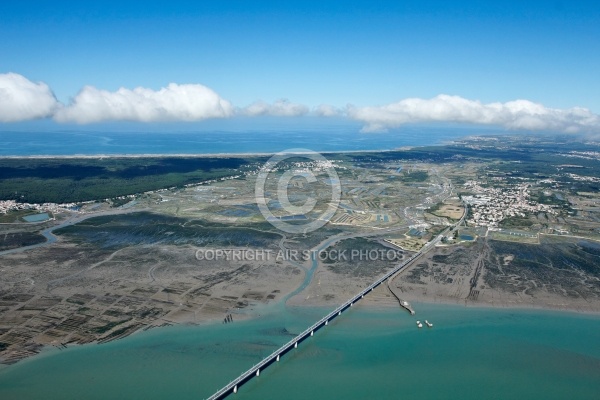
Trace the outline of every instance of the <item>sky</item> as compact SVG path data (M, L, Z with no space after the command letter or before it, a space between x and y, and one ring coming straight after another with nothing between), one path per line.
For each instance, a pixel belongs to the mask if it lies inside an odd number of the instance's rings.
M32 126L47 129L97 127L122 121L143 127L168 122L200 127L207 121L236 119L259 126L266 117L277 117L283 126L330 118L356 125L363 132L394 130L411 123L459 123L497 126L512 130L548 130L570 132L600 131L600 2L596 1L372 1L177 1L19 1L0 1L0 131Z

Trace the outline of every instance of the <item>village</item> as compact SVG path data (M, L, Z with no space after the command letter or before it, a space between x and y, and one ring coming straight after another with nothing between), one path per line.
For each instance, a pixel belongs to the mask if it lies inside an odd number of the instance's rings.
M510 217L526 217L528 213L548 213L556 216L555 206L540 204L530 199L529 184L522 184L518 185L513 188L485 188L475 181L467 181L463 186L478 194L461 197L469 206L471 211L466 223L479 227L497 227L500 222Z

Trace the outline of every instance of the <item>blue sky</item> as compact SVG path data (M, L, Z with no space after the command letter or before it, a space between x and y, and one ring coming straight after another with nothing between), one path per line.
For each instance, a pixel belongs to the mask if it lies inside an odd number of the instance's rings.
M305 106L308 114L320 104L331 105L345 115L354 115L345 108L349 103L357 108L386 106L409 98L432 99L442 93L485 104L523 99L554 109L587 108L595 116L600 112L600 50L600 2L594 1L465 1L461 2L439 1L234 1L200 2L195 1L141 2L28 1L0 2L0 73L16 73L33 82L45 82L61 105L68 105L86 85L109 92L142 87L157 91L171 83L205 85L235 108L244 108L259 100L271 105L279 99ZM390 112L387 108L385 116L378 115L372 127L386 126ZM228 118L237 113L228 111L218 117ZM405 119L401 118L389 126L401 125Z

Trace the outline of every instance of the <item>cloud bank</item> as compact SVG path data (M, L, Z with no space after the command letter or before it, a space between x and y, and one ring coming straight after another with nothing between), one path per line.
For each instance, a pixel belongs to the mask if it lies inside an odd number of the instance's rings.
M540 104L525 100L517 100L504 103L495 103L483 104L478 101L470 100L457 96L439 95L431 99L411 98L380 107L349 107L347 113L349 117L365 123L362 132L371 132L384 131L390 128L395 128L408 123L441 122L464 123L501 126L509 129L522 130L546 130L566 132L582 132L600 129L600 117L589 110L584 108L559 109L547 108Z
M0 122L14 122L44 118L52 116L59 106L59 104L48 85L42 82L34 83L23 76L15 73L7 73L5 74L0 74Z
M255 117L260 116L295 117L309 115L317 117L343 117L364 123L363 132L384 131L411 123L435 122L492 125L515 130L525 130L571 132L600 132L600 116L585 108L554 109L526 100L517 100L504 103L488 103L442 94L430 99L408 98L385 106L363 107L348 106L343 109L323 104L311 109L307 106L281 99L271 103L258 101L244 108L237 108L208 87L197 84L171 84L158 90L139 87L134 89L121 88L112 92L86 85L67 106L58 102L48 85L42 82L35 83L17 73L0 74L0 122L13 122L52 117L56 122L85 124L112 121L156 122L161 121L198 121L211 118L227 118L237 116Z
M343 115L344 113L343 111L333 106L325 104L320 104L322 105L317 106L314 110L315 115L323 117L334 117Z
M131 121L146 122L169 121L196 121L211 118L225 118L233 115L233 107L229 102L223 99L211 89L198 84L186 84L180 85L173 83L157 91L140 87L133 89L121 88L113 93L90 86L84 87L73 100L71 104L57 111L53 118L59 122L74 122L83 124L106 121Z
M239 112L244 115L251 116L264 116L262 115L285 117L295 117L308 114L309 108L305 105L293 103L286 99L280 99L271 104L262 101L258 101L240 110Z

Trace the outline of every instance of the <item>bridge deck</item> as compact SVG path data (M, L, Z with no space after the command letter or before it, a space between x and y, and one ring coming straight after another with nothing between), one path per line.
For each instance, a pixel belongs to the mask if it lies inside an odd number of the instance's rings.
M319 320L304 331L276 350L257 364L256 364L208 398L208 400L218 400L223 399L236 390L244 383L256 376L257 372L265 368L277 360L277 356L282 356L313 333L324 326L326 322L333 320L345 310L361 299L368 293L408 265L441 239L441 234L430 242L419 251L392 270L383 275L370 285L328 314Z

